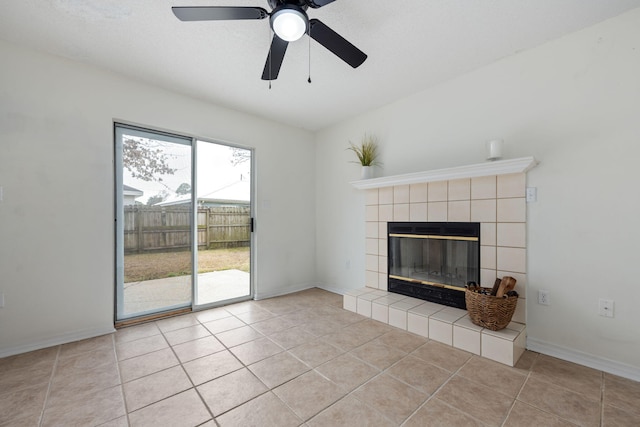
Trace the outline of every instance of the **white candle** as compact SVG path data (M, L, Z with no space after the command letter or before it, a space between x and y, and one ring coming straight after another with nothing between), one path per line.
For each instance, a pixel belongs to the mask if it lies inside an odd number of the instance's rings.
M501 158L502 154L503 140L495 139L497 140L492 140L487 142L488 155L487 159L490 160L496 160Z

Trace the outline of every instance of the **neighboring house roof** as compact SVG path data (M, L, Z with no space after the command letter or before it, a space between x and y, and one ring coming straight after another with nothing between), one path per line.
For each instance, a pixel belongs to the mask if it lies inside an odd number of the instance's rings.
M145 193L144 192L140 190L130 186L126 185L123 184L123 195L128 196L135 196L136 198L141 196Z
M240 180L212 191L200 194L197 199L199 203L212 203L235 204L249 204L250 200L250 181L241 178ZM170 196L166 201L155 204L158 206L168 206L187 203L191 201L191 195Z

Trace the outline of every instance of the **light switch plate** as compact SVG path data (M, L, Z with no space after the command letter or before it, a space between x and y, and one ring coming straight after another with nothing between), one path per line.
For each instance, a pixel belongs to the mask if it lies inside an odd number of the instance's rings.
M526 190L526 202L536 202L537 200L537 188L535 187L527 187Z

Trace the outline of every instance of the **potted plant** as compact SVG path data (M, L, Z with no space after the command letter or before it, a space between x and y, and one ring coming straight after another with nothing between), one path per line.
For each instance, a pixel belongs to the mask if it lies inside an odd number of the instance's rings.
M379 154L378 149L377 138L374 136L365 134L360 143L357 145L350 142L350 146L348 149L354 152L358 158L358 162L353 161L362 165L362 179L373 178L373 167L380 164L377 160Z

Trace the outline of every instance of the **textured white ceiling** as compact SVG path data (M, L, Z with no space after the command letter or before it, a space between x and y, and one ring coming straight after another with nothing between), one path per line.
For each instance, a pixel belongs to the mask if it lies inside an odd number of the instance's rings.
M639 0L338 0L320 9L309 9L308 16L321 20L370 56L360 68L354 70L307 36L289 45L279 77L271 86L260 78L271 39L268 20L252 21L181 22L171 13L171 6L259 6L269 10L266 0L135 0L4 0L0 6L0 39L112 70L174 91L301 128L317 130L478 68L504 57L594 24L640 6ZM312 84L307 83L309 68L310 46Z

